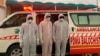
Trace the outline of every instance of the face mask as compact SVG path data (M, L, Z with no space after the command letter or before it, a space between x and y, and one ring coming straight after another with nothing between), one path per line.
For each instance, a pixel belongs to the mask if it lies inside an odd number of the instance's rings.
M50 18L47 18L47 21L50 21Z
M33 22L31 21L33 20L28 20L29 23Z
M64 18L60 18L60 21L63 21Z

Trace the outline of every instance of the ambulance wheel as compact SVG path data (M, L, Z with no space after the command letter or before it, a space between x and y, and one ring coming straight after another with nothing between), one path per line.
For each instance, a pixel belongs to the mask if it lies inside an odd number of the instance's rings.
M22 49L18 46L20 45L14 45L10 47L7 52L7 56L22 56Z

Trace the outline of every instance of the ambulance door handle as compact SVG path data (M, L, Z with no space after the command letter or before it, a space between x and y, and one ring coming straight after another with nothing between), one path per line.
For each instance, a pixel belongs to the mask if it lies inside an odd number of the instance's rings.
M72 31L74 31L74 27L72 27Z

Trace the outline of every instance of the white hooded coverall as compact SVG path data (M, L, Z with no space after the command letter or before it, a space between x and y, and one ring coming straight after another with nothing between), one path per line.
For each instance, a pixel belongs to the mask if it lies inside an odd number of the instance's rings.
M40 37L42 41L43 39L42 50L42 56L51 56L52 50L52 24L50 20L48 21L46 17L48 16L52 16L48 13L46 13L44 17L44 20L40 22L39 27Z
M55 56L65 56L66 46L68 39L68 25L67 21L63 20L65 19L60 20L61 15L63 17L65 16L63 14L59 14L58 19L55 23L54 21L53 28L53 37L55 40Z
M29 17L33 17L32 16L30 13L28 16L27 14L26 21L26 22L21 25L21 27L19 35L19 40L22 45L23 55L24 56L36 56L36 39L37 39L39 34L38 30L38 26L34 23L33 22L29 23L28 20Z

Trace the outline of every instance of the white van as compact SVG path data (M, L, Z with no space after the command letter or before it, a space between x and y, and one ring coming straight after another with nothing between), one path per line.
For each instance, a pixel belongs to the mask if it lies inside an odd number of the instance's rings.
M69 41L70 45L70 48L68 42L66 45L67 45L66 51L67 49L66 53L68 53L69 52L69 48L70 50L70 54L93 54L100 53L100 31L99 33L100 29L100 13L98 12L86 12L88 11L82 12L83 11L79 12L79 11L76 12L72 11L74 12L62 11L64 10L56 11L52 10L50 11L36 11L30 12L22 11L16 12L12 14L5 19L1 21L0 22L0 46L1 44L0 49L0 53L5 53L9 56L12 56L10 55L15 56L13 55L17 56L15 55L21 56L22 54L21 47L20 49L18 39L18 34L20 30L19 29L22 23L26 21L25 19L27 14L32 14L34 19L34 22L38 24L37 25L43 20L44 16L45 13L48 12L51 14L51 20L53 24L57 19L58 21L58 14L63 13L65 16L65 20L68 21L69 25L70 37ZM39 44L38 42L38 44L39 48L36 48L40 50L37 50L37 53L41 53L41 48ZM53 51L54 53L54 48Z

